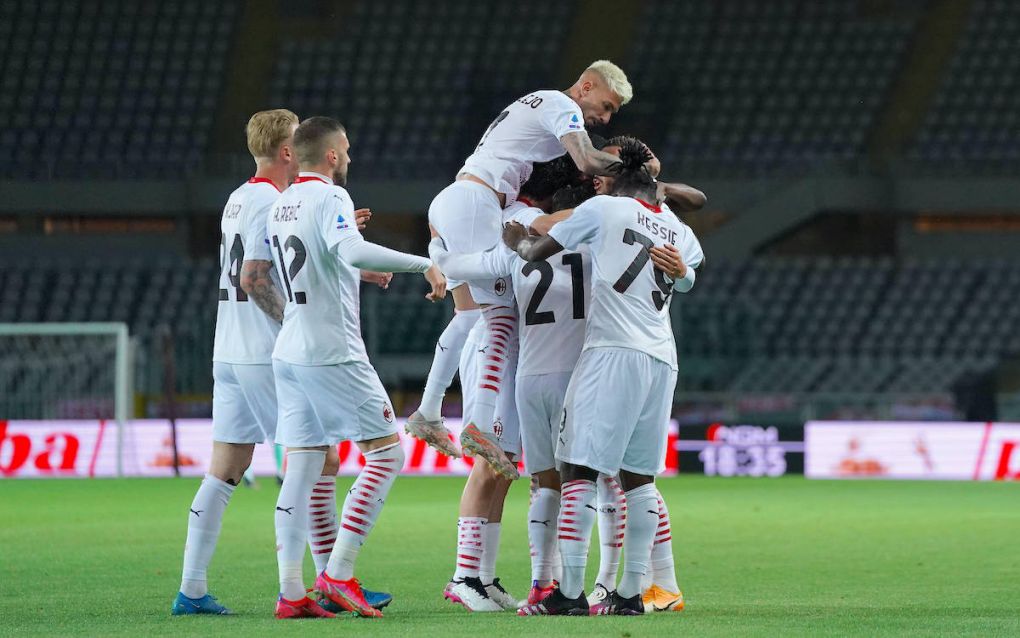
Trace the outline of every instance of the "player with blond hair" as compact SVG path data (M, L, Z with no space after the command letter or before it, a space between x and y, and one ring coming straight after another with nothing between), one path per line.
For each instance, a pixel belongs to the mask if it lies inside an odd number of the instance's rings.
M246 126L247 145L256 165L255 175L230 194L221 217L221 264L219 298L213 353L213 450L209 468L190 506L181 588L171 608L174 615L232 613L208 593L206 574L216 546L226 506L252 459L255 444L275 439L277 409L271 355L282 320L283 298L276 281L269 275L272 264L265 238L266 219L272 203L296 176L298 166L292 145L299 118L287 109L275 109L254 113Z

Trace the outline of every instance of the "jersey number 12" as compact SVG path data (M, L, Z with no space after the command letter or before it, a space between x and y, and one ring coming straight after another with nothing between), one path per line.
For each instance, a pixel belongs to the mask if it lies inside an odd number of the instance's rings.
M279 260L279 270L286 289L288 300L297 304L307 304L306 292L292 290L292 282L306 262L307 252L303 243L297 236L290 236L281 244L278 236L274 235L271 241L277 252ZM294 251L294 257L289 266L285 262L284 249Z

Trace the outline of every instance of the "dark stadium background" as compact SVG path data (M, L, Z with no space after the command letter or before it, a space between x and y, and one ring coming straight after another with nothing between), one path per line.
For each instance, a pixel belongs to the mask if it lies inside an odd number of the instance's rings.
M254 170L244 145L244 124L252 111L275 107L336 117L348 126L353 144L350 188L357 204L374 209L369 238L405 250L425 252L425 208L452 177L486 125L505 104L534 88L565 88L594 58L610 58L628 71L636 96L602 134L631 133L645 139L661 158L666 178L696 185L710 197L706 210L685 216L701 237L708 258L692 294L676 299L672 310L682 364L674 414L682 423L739 422L796 426L815 418L1005 420L1020 418L1020 304L1020 120L1020 5L1006 0L523 0L421 1L173 0L158 3L41 0L0 5L0 322L124 321L135 341L135 416L164 414L163 329L173 334L177 415L209 416L212 332L217 300L219 213L228 193ZM415 407L436 337L451 312L451 304L427 305L419 278L398 275L388 292L365 288L362 314L371 355L403 415ZM59 370L28 377L7 375L0 418L41 418L24 393L64 395L75 390ZM62 356L93 369L81 391L113 374L107 365L72 346ZM77 407L77 416L109 416L102 401Z

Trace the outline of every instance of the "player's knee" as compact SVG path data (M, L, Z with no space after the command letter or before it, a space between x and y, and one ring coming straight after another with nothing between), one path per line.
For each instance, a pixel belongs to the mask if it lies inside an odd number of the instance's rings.
M255 444L238 444L214 442L212 459L210 463L209 474L218 479L233 485L238 485L251 463Z
M338 473L340 462L336 446L330 446L327 451L323 467L322 474L324 476L334 476Z
M643 475L632 473L621 469L619 476L620 485L626 493L632 490L654 482L654 477L649 475Z

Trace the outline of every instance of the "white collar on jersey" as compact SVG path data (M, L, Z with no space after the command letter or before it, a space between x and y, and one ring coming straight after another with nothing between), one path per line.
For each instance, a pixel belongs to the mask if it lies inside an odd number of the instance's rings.
M298 177L312 177L320 179L328 184L332 185L334 183L332 179L325 175L316 172L308 171L302 171L298 173Z

